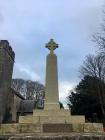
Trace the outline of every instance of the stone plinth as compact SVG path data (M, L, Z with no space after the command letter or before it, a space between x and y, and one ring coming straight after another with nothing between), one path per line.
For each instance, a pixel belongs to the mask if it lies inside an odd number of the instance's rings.
M80 133L92 133L96 134L99 133L103 133L104 135L103 130L103 126L102 124L90 123L73 124L69 123L68 124L62 123L56 124L58 123L54 124L49 123L41 124L37 123L39 124L28 123L30 124L24 123L26 124L22 124L16 123L18 124L1 124L0 127L0 135L12 134L11 135L26 133L24 134L29 133L40 133L40 135L46 133L50 133L54 134L55 133L59 134L59 133L61 134L64 128L64 133L63 131L64 135L66 133L73 133L71 132ZM57 129L56 127L56 133L55 130L54 131L55 127L56 126L59 128ZM52 127L54 128L49 128L51 126ZM62 127L64 126L65 128ZM50 129L49 131L48 128Z
M70 111L68 110L60 109L62 110L58 109L60 110L34 110L33 112L33 116L28 116L30 115L26 116L20 116L19 119L19 123L35 123L33 124L38 123L42 124L47 123L51 123L49 124L53 123L51 124L55 123L53 124L65 123L63 124L67 123L65 124L76 123L85 123L85 117L83 116L76 116L78 115L74 116L71 116Z
M58 109L60 110L34 110L33 112L33 116L57 116L55 117L60 116L70 116L71 115L70 111L65 109L60 109L62 110Z
M66 116L21 116L19 119L19 123L23 123L23 124L27 123L31 123L35 124L40 123L40 124L49 123L53 123L51 124L55 123L58 124L61 123L65 123L63 124L67 123L65 124L74 123L78 123L76 124L81 123L85 123L85 120L83 116L76 116L71 118Z

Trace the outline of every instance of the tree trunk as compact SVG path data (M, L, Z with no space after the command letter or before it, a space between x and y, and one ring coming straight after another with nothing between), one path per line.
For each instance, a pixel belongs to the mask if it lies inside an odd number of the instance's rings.
M103 88L103 86L100 80L97 81L98 93L99 101L102 114L103 123L105 126L105 115L104 104L103 91L104 93Z

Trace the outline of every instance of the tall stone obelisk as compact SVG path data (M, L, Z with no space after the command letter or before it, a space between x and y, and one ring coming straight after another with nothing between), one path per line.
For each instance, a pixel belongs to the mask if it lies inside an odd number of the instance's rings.
M47 110L53 110L60 109L59 102L59 97L58 82L58 76L57 61L57 57L55 53L54 55L54 51L57 47L58 49L58 44L55 43L53 39L51 39L46 45L45 47L49 49L50 51L50 52L47 57L46 68L46 75L45 90L45 100L44 109Z

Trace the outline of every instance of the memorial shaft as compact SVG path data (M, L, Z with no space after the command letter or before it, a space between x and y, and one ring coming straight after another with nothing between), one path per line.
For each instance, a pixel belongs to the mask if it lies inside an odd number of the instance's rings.
M59 109L59 97L58 82L58 73L57 62L57 58L56 54L53 53L54 49L55 49L59 46L51 39L49 43L46 45L46 49L47 47L50 51L50 54L48 54L46 62L46 79L45 94L45 109Z

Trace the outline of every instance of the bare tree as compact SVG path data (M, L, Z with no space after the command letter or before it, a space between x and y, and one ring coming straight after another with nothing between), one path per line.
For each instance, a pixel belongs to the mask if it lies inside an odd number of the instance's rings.
M104 10L102 11L103 13L103 19L102 24L101 24L99 29L100 29L97 34L96 32L93 36L93 42L95 42L97 47L99 48L99 51L103 54L101 55L105 55L105 10ZM105 5L104 4L104 9L105 9Z
M95 56L93 55L88 55L86 58L86 59L80 69L80 72L82 76L86 76L87 75L91 76L96 77L105 82L105 56L100 54L99 54Z
M105 26L103 26L103 31L102 29L101 33L96 33L98 34L93 35L93 41L96 42L96 43L99 48L99 49L102 53L105 52Z
M44 97L42 98L44 98L45 91L44 86L40 83L36 81L35 82L28 80L27 81L22 79L13 79L12 82L11 86L14 90L18 92L26 98L24 99L36 99L37 98L38 99L40 95Z
M95 56L93 55L88 55L86 58L86 59L80 69L80 72L82 76L84 76L88 75L94 77L95 77L97 82L95 83L93 83L97 85L98 96L100 104L101 109L103 116L104 120L105 118L105 95L104 86L103 88L105 81L105 56L100 54L99 54Z
M24 84L24 80L22 79L12 79L12 81L11 85L14 90L18 92L20 92L20 90L23 84Z

